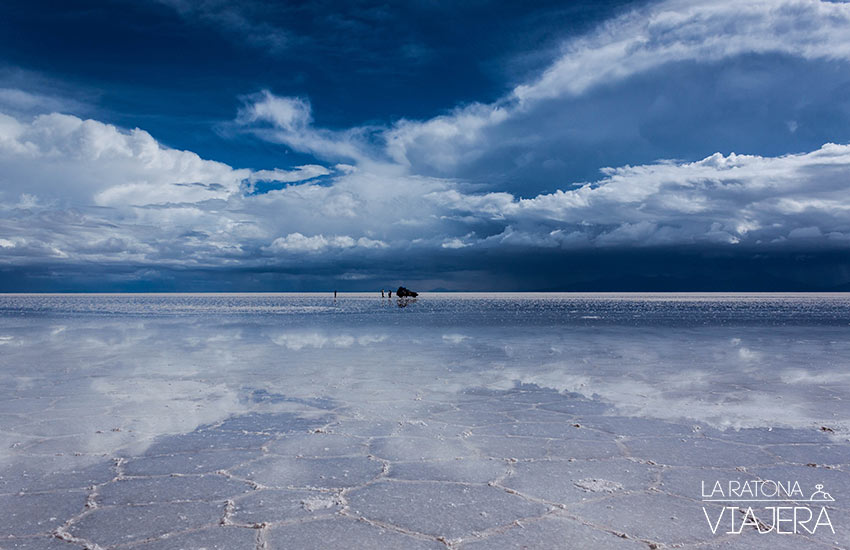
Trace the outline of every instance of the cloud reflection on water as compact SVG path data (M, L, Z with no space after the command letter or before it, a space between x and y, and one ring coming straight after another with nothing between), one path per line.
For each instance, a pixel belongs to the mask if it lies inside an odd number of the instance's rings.
M17 448L48 454L57 451L100 454L126 448L139 453L158 436L183 433L236 416L258 411L324 415L326 409L310 403L331 403L367 420L428 418L428 403L448 402L469 388L508 389L522 383L574 393L609 404L612 413L668 420L686 419L722 428L829 425L846 430L850 376L846 368L850 350L844 326L764 326L756 324L696 327L608 324L585 320L570 324L559 317L528 319L528 313L505 319L481 304L461 315L400 317L384 313L385 309L358 315L309 315L291 318L264 315L172 316L74 315L1 317L0 332L3 336L1 460L10 458ZM260 394L281 399L254 399Z

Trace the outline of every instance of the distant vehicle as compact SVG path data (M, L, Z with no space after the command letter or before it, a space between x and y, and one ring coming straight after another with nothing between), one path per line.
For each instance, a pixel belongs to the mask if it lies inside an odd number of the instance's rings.
M418 293L410 290L402 286L401 286L396 290L396 295L401 298L408 297L414 298L418 296Z

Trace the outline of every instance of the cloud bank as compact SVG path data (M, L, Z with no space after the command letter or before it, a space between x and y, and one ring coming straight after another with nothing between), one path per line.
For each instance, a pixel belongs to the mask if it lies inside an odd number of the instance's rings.
M710 244L714 245L779 247L793 242L810 247L845 246L850 239L850 145L827 144L812 152L770 157L717 153L697 162L667 162L604 169L599 181L524 199L505 192L475 192L459 181L406 174L387 166L384 172L355 169L347 172L309 165L290 171L250 171L203 159L190 152L167 149L142 130L125 131L97 122L64 115L45 115L27 123L6 116L0 119L0 156L4 169L1 256L5 262L27 262L39 257L100 261L133 261L152 264L189 262L212 267L239 261L261 265L304 254L364 251L521 247L575 249L593 247ZM247 184L263 178L290 183L286 188L250 195ZM316 182L311 178L330 174L330 181Z

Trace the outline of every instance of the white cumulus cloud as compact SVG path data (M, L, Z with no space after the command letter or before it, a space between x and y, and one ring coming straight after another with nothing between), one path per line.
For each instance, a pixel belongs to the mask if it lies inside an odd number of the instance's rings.
M686 61L708 64L745 55L784 55L807 60L850 60L850 3L813 0L693 1L687 0L668 0L640 8L607 22L589 34L566 42L561 55L538 77L517 85L505 96L492 103L473 103L455 108L447 114L423 121L400 120L384 133L386 151L395 162L422 170L446 172L474 162L491 149L525 144L532 148L547 138L547 133L569 133L569 128L551 128L552 106L548 102L584 96L601 87L615 85L635 75L649 72L663 66ZM597 120L595 126L603 129L612 124L611 120ZM584 130L584 139L593 139L591 132ZM577 112L574 117L579 120L583 113Z

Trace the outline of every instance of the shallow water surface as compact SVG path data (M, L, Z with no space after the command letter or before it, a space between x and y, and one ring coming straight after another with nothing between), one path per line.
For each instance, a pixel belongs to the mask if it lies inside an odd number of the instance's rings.
M850 497L850 295L424 294L409 303L362 294L204 295L2 295L0 308L0 548L473 548L646 548L665 544L704 548L847 547ZM836 533L759 534L751 527L739 534L711 533L702 507L701 480L777 479L825 485L835 499L828 507Z

